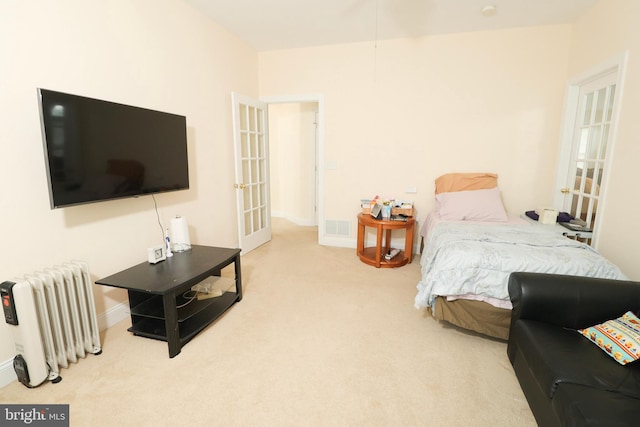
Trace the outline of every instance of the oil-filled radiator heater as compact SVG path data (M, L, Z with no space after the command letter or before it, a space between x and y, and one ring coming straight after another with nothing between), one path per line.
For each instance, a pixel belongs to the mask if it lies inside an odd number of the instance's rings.
M28 387L35 387L47 381L57 382L61 381L60 368L64 368L89 354L101 354L100 338L92 287L88 265L79 261L74 261L20 278L2 282L0 286L0 292L5 320L11 330L17 354L14 359L13 364L19 381Z

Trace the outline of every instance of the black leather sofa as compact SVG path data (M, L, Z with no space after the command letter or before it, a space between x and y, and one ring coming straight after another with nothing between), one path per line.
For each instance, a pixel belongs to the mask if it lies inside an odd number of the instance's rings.
M576 331L620 316L630 310L637 314L640 309L640 283L581 277L520 272L511 274L509 281L509 292L513 307L507 352L519 382L538 424L543 427L562 426L640 426L640 360L623 366Z

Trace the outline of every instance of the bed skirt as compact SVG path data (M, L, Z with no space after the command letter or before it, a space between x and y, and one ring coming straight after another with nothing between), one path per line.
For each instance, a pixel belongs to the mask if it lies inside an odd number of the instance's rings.
M435 310L428 309L436 319L445 321L459 327L473 331L496 338L504 340L508 339L511 317L511 310L495 307L485 302L472 300L457 300L449 301L444 297L438 297L435 306Z

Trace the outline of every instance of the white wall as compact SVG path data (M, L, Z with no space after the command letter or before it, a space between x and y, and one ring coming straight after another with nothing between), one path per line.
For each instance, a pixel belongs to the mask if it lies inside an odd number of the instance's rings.
M185 115L187 119L191 190L156 195L160 217L166 227L171 216L178 214L188 217L192 243L237 247L231 112L231 91L258 97L257 52L179 0L111 0L104 2L77 0L40 1L32 0L10 0L0 2L0 116L3 122L0 137L0 219L2 226L0 253L1 273L4 280L72 259L83 259L89 263L94 280L146 260L146 247L161 243L153 200L150 196L53 210L49 206L36 88L41 87ZM97 310L101 314L127 299L123 291L96 286ZM0 364L15 355L5 322L0 322Z
M640 229L631 225L640 210L640 192L638 188L638 163L640 159L640 121L637 116L640 108L640 3L636 0L600 0L593 8L576 22L573 29L569 68L571 76L583 73L596 65L624 52L628 53L626 76L621 93L618 91L616 96L623 96L619 113L619 121L608 185L604 211L598 211L602 218L598 248L600 252L618 264L629 277L635 280L640 280L640 266L638 262L637 243L640 239Z
M383 41L351 44L266 52L259 54L260 97L289 96L310 93L322 93L325 101L325 162L337 168L325 171L325 219L350 221L354 241L360 199L376 196L414 199L420 221L434 208L434 178L446 172L488 171L497 173L507 209L517 215L529 209L550 203L556 160L568 61L571 26L561 25ZM407 187L417 187L418 194L404 194Z

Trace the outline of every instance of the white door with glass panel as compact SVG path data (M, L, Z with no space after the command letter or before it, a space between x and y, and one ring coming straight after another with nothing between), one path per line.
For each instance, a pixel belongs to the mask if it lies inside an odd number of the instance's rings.
M602 182L607 172L605 167L609 145L616 89L617 73L613 72L580 87L575 127L573 133L572 150L566 184L560 191L565 195L564 200L563 210L584 221L590 229L594 229L598 208L598 203L602 196L601 191Z
M267 107L265 103L253 99L239 94L232 93L236 180L235 184L236 192L238 222L239 244L244 254L271 240L271 220L269 194L269 180L267 114Z

